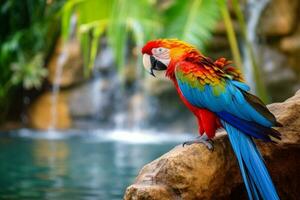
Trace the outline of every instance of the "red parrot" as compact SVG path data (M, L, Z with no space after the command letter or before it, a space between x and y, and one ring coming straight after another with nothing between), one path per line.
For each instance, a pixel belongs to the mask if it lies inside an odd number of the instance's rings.
M155 77L154 70L165 70L165 74L173 83L182 101L196 117L198 122L200 135L196 140L184 142L184 144L202 143L206 145L208 149L213 150L213 145L212 141L218 128L224 128L227 132L230 141L237 158L247 191L249 199L256 199L275 200L279 199L278 195L259 151L253 141L253 138L260 139L266 142L272 142L274 138L281 139L281 134L271 127L281 125L267 108L263 102L257 97L249 93L250 88L244 81L242 74L235 68L231 64L227 59L221 58L215 61L205 56L192 45L176 39L159 39L150 41L142 48L143 60L144 67Z

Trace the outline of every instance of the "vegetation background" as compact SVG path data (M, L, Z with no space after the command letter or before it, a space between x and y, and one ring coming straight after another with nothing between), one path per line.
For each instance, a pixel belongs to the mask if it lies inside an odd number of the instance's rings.
M178 38L196 46L206 55L214 59L225 57L232 60L235 67L240 68L253 92L266 103L283 101L294 94L300 87L300 0L91 0L0 0L0 177L0 198L11 199L121 199L126 187L131 184L142 166L161 155L176 145L194 136L197 131L195 119L179 100L171 82L160 76L155 79L143 70L140 49L149 39L164 38Z
M98 62L106 62L96 60L102 50L111 49L110 56L114 58L110 66L115 68L124 90L127 80L132 78L137 82L145 78L141 65L141 57L138 50L150 39L159 38L178 38L196 45L202 51L215 59L219 56L226 56L233 60L235 65L240 68L246 75L247 80L257 94L266 102L283 100L296 90L291 88L285 95L271 87L270 81L261 77L274 76L266 70L266 65L274 66L277 61L283 63L282 70L290 67L286 73L292 73L290 81L274 83L281 90L285 84L287 88L296 87L299 76L294 55L298 53L297 47L288 48L290 42L288 36L293 36L298 41L296 36L298 32L294 14L283 14L281 17L284 28L276 34L276 30L271 31L264 27L272 26L273 20L268 20L269 12L259 13L259 7L251 9L257 1L243 1L233 0L228 3L223 0L212 1L198 0L182 1L168 0L160 1L150 0L132 1L114 0L110 1L102 0L74 0L70 1L58 0L36 0L20 1L10 0L1 3L0 18L1 22L0 45L1 43L0 60L1 73L0 78L0 94L1 122L13 121L18 122L22 121L21 114L28 116L28 109L38 96L51 89L54 84L54 79L57 65L51 68L51 64L57 45L67 44L75 41L79 41L80 51L76 58L80 66L63 66L65 72L71 68L80 68L81 72L74 70L70 73L83 73L81 77L66 85L71 86L91 79L94 75L94 69ZM279 53L284 61L272 57L267 59L256 52L266 47ZM278 0L268 7L276 19L278 7L273 8L276 3L283 6L287 13L291 8ZM33 124L25 122L25 127ZM298 3L291 3L297 7ZM130 71L134 73L126 73Z

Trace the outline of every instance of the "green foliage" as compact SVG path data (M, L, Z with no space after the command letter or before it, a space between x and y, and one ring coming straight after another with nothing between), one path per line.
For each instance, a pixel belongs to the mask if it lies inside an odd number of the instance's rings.
M144 45L146 41L160 37L175 37L190 42L203 49L206 42L210 39L212 30L219 18L219 14L217 6L213 1L207 0L169 1L162 2L153 0L141 0L137 1L131 0L115 0L107 1L101 0L97 1L89 0L76 0L67 2L62 9L62 33L65 39L71 34L70 22L74 13L77 17L77 33L82 45L85 64L89 71L93 66L96 55L99 50L99 39L103 37L107 38L111 47L113 50L119 71L122 71L129 56L128 50L129 44L133 43L137 50Z
M158 13L155 8L153 1L145 0L135 1L135 3L130 2L130 3L120 0L116 0L114 3L109 25L108 29L108 33L109 41L115 53L118 68L121 70L120 67L125 65L125 54L127 47L127 43L129 39L133 40L137 48L138 49L142 48L143 45L150 36L151 35L153 36L159 34L160 24L158 18Z
M250 56L252 66L253 70L253 74L255 78L256 82L256 86L257 94L265 103L269 102L269 98L267 93L266 86L264 83L261 71L259 67L256 59L254 53L253 47L249 40L245 21L244 16L241 9L240 4L238 1L239 0L233 0L232 2L234 11L237 16L238 21L241 28L243 39L246 45L246 49L245 49Z
M40 87L43 79L47 72L44 68L44 63L47 56L53 46L53 40L57 35L59 26L57 24L59 17L57 14L61 6L64 1L55 1L55 3L47 4L47 1L43 0L28 0L24 1L14 0L4 1L0 6L0 22L1 26L0 33L0 86L0 110L9 109L7 108L11 102L10 97L14 95L14 91L18 88L23 87L27 89L36 88Z
M37 53L30 61L31 62L25 62L24 59L25 58L19 59L20 63L12 63L11 68L13 72L11 79L12 84L15 85L23 84L23 87L26 89L36 88L37 89L41 86L43 78L45 78L47 74L47 71L45 67L44 69L44 63L43 56L41 53Z
M222 14L223 19L226 29L227 35L230 45L231 50L236 66L242 70L240 71L244 71L242 67L242 64L240 52L238 45L238 42L236 36L235 30L234 30L232 21L227 4L225 0L218 0L218 4L220 9L220 11Z
M195 45L204 50L206 44L211 38L213 30L219 18L219 13L218 6L215 1L201 0L191 0L189 1L177 1L164 13L165 29L164 37L171 37L178 38L182 40L186 41Z

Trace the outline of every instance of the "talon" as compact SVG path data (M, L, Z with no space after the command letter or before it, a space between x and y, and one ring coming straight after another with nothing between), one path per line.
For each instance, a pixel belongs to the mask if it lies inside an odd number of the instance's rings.
M208 150L212 151L210 152L214 151L214 147L213 142L208 142L208 145L206 145Z
M202 135L200 138L200 136L196 137L196 139L195 140L187 141L182 144L184 148L185 145L190 145L196 143L200 143L204 144L207 148L208 150L213 151L214 149L214 144L213 140L209 139L208 139L206 135Z
M186 145L190 145L198 142L192 141L187 141L183 143L182 146L184 147Z

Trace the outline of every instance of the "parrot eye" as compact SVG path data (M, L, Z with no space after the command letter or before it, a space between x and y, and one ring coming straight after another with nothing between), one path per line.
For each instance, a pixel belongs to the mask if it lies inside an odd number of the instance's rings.
M169 50L166 48L160 47L158 48L153 48L152 51L153 55L158 56L166 54L168 54Z

